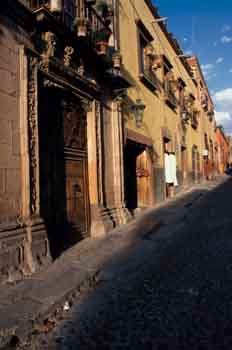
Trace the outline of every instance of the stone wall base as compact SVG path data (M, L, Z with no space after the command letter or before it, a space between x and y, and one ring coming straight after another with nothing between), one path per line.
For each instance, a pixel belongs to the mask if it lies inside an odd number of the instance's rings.
M12 282L20 279L44 268L51 262L49 243L48 243L45 225L41 219L37 218L38 219L31 219L24 222L14 222L6 224L0 226L0 283Z
M92 206L91 210L93 219L91 224L90 233L91 237L101 237L105 235L116 226L121 225L128 223L131 219L132 217L130 213L127 208L123 207L115 207L111 208L101 207L93 208Z

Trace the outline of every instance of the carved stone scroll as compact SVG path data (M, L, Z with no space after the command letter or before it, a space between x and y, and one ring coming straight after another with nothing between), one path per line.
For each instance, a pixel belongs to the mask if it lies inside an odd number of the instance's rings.
M45 48L43 53L43 57L44 56L48 58L53 57L55 56L56 42L56 37L54 33L48 31L43 34L43 38L45 43Z
M67 46L66 48L65 46L64 53L64 65L66 66L70 66L71 61L72 57L73 53L74 55L74 51L73 47Z
M37 103L37 60L34 56L29 56L28 59L28 126L29 160L30 182L30 207L31 215L35 215L38 209L37 206L37 199L38 193L37 189L38 183L38 157L37 150L38 144L37 146L38 139L37 141L38 135L38 126Z

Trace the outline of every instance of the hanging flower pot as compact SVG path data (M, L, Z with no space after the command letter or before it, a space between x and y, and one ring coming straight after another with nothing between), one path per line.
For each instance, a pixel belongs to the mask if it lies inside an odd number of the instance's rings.
M61 12L62 10L62 0L50 0L50 11L53 12Z
M152 63L152 69L155 70L156 70L162 67L162 62L163 64L162 58L159 56L155 56L155 57Z
M144 49L144 53L145 55L150 57L154 55L154 50L152 46L151 45L147 45Z
M107 54L109 43L108 45L110 35L111 35L110 31L106 30L102 30L95 33L96 49L98 54L101 55L105 55Z
M173 92L176 92L178 89L178 85L179 87L178 82L177 80L171 80L170 83L170 87Z
M88 33L88 20L84 18L77 18L75 22L74 23L74 27L76 28L76 32L78 37L86 37Z
M175 80L174 73L170 70L166 75L167 80L168 80L170 81L168 82L173 81Z
M83 25L79 25L77 28L77 36L80 37L86 37L87 35L87 25L85 24L81 24Z
M122 57L120 53L116 52L115 52L112 57L113 65L114 68L119 69L121 68L122 61Z
M107 55L108 47L108 42L100 41L102 42L98 42L97 45L97 53L100 55Z

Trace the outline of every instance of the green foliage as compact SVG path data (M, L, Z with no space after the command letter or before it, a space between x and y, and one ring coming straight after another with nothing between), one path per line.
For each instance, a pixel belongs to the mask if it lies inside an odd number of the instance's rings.
M96 42L108 42L110 36L110 32L107 30L102 29L102 30L96 32L95 34L95 38Z
M96 5L96 8L99 13L102 17L107 17L108 13L109 10L108 5L105 1L98 1Z

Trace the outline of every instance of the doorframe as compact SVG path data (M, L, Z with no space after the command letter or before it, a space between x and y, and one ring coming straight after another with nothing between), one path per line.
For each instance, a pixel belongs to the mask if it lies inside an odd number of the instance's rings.
M149 137L139 133L133 130L127 129L126 127L125 132L124 146L126 146L127 142L127 140L134 142L139 145L139 146L144 148L144 151L146 151L146 155L149 162L148 163L148 170L150 173L150 181L149 185L150 189L150 193L148 207L155 205L155 197L154 180L155 176L154 171L154 158L155 158L154 151L154 144L153 139ZM153 154L154 157L152 157Z

